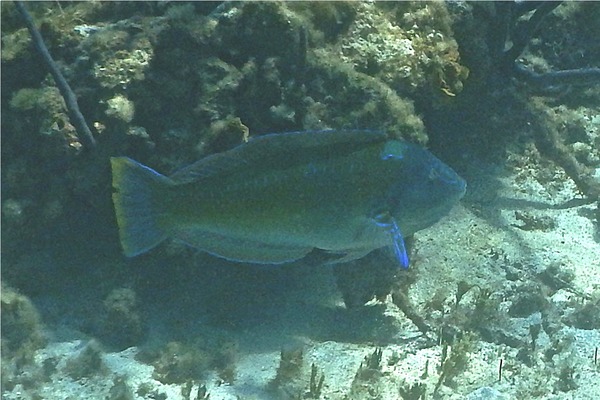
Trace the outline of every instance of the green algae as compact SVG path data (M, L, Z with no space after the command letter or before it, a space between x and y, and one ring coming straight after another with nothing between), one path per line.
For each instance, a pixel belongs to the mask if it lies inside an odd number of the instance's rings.
M140 361L154 366L154 379L166 384L186 384L202 381L210 371L216 371L223 383L233 384L236 377L236 365L238 357L238 344L229 338L208 337L198 337L194 340L176 341L170 341L161 347L143 348L136 358Z
M139 311L139 307L137 297L134 291L128 288L118 288L111 291L104 301L104 311L102 321L102 329L100 333L101 338L108 344L119 349L124 349L139 344L143 339L145 330L145 326Z
M34 351L43 346L45 342L40 317L38 312L29 298L23 295L11 288L3 284L0 293L0 297L2 312L2 357L8 359L14 357L20 358L24 360L30 360L33 356Z
M103 353L98 342L92 340L81 349L77 353L67 360L64 371L68 376L75 380L80 380L86 378L90 378L96 375L105 374L107 370L102 358Z

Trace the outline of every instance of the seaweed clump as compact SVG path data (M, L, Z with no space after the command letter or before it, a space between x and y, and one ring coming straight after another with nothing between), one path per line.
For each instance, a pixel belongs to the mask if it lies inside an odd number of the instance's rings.
M3 359L18 358L25 362L32 360L34 351L42 347L45 343L45 339L43 333L43 329L38 312L33 304L28 298L9 287L3 284L0 291L1 301L1 314L2 336L1 347Z
M65 366L65 373L73 379L78 380L91 377L95 375L105 373L107 369L102 358L102 351L98 343L92 340L87 344L68 360Z
M101 335L107 343L116 347L122 349L139 344L144 337L145 329L140 313L138 309L137 299L134 291L128 288L119 288L112 291L104 301L105 314L102 326Z
M451 346L447 343L444 344L442 348L442 354L440 364L438 368L439 373L439 377L433 393L437 393L443 383L444 384L450 386L455 384L454 379L468 368L469 353L474 350L475 340L476 336L472 333L466 333Z
M580 329L591 330L600 329L600 297L593 300L585 302L583 305L579 305L573 312L564 318L564 322L568 325Z
M44 346L46 341L42 331L43 327L38 313L32 302L28 298L2 283L0 288L1 322L1 385L3 390L11 390L19 383L23 384L34 385L36 379L44 380L34 374L33 378L22 373L24 369L33 364L36 350ZM34 382L26 382L31 379Z
M199 338L190 342L173 341L166 344L163 348L155 349L146 349L138 353L137 359L142 362L149 363L155 367L154 378L166 384L190 384L201 381L209 370L216 370L222 382L233 383L235 379L235 364L237 360L237 345L230 340L215 338Z
M383 374L381 370L382 352L381 348L376 348L373 352L365 356L356 373L353 381L351 387L349 398L358 400L361 399L381 399L381 381Z
M290 349L282 349L281 353L280 362L275 376L269 383L267 389L279 398L290 399L320 399L324 385L325 379L325 374L320 370L315 363L311 363L310 372L309 377L304 367L304 356L302 348L292 348Z

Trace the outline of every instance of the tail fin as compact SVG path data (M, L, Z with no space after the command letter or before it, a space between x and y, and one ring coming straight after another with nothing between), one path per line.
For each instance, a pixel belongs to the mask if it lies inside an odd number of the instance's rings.
M131 257L144 253L154 247L167 238L167 233L160 223L159 217L162 213L160 197L161 188L172 183L170 179L139 163L126 157L113 157L111 160L113 192L112 196L118 225L121 244L125 255Z

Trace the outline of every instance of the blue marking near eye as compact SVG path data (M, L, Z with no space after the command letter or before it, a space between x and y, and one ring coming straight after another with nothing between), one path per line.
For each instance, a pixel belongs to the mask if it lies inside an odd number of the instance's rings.
M399 228L394 220L392 220L392 224L391 231L394 249L395 254L401 265L405 269L407 269L409 265L409 260L406 249L402 234L401 233Z

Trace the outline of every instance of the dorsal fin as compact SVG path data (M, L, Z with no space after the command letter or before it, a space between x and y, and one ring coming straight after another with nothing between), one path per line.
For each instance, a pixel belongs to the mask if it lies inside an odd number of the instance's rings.
M388 140L387 134L381 132L361 130L327 130L325 131L306 131L264 135L255 137L248 141L228 151L211 155L176 172L170 178L177 183L186 183L219 174L226 174L230 171L236 171L248 164L259 163L261 168L282 168L306 161L306 156L317 157L331 157L349 153L363 149L367 145Z

